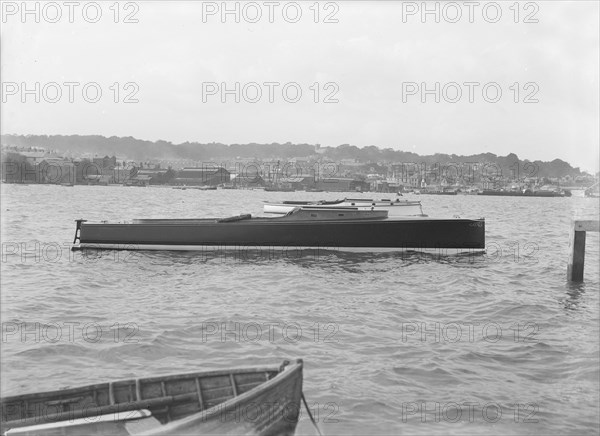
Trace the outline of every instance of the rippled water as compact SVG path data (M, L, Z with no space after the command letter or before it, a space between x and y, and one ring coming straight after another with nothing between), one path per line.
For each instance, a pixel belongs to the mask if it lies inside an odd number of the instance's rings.
M325 252L315 256L240 256L223 254L106 252L102 257L70 253L76 218L118 220L135 218L223 216L244 212L261 213L262 200L340 197L334 193L273 193L257 191L205 191L158 188L27 186L2 186L2 395L8 395L124 378L265 363L299 357L305 360L304 392L325 434L597 434L599 427L599 234L587 234L585 282L575 286L565 281L570 220L580 216L598 219L598 200L585 198L524 198L468 196L420 196L427 214L438 216L486 217L487 255L465 256L414 253L362 254ZM305 413L296 433L315 434Z

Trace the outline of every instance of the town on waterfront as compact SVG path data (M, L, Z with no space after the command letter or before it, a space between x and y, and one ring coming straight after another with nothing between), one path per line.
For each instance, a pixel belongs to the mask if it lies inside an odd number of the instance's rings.
M242 146L217 144L184 144L178 146L162 141L150 143L129 138L110 138L68 137L63 146L56 144L62 137L4 135L2 139L2 182L7 183L78 185L171 186L177 189L262 189L275 191L412 193L449 195L464 194L553 196L570 196L572 190L581 190L587 196L598 196L598 174L592 175L559 159L549 162L520 160L516 154L500 156L490 153L471 156L441 155L420 156L416 154L371 146L360 148L346 144L336 147L302 144L247 144ZM118 153L110 153L111 149L119 149Z
M0 435L252 435L256 436L303 435L600 435L600 67L600 1L165 1L6 1L0 1L2 37L0 99L0 356Z

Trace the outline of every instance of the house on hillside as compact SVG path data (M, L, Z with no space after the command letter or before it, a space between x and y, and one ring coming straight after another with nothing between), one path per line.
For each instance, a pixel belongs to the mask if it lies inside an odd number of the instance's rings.
M58 158L47 158L36 164L37 183L62 184L74 184L76 180L76 173L75 166L73 162Z
M133 177L139 176L148 176L149 184L154 185L171 183L170 182L174 179L175 173L172 169L138 169ZM145 177L141 179L139 178L136 180L146 180Z
M116 167L117 165L117 161L115 156L111 157L106 156L102 158L98 158L94 157L92 160L92 163L100 168L109 168L111 169Z
M145 187L150 185L151 184L152 176L148 175L143 175L137 174L131 177L124 183L128 186L140 186Z
M290 177L281 177L277 179L277 183L280 187L296 190L302 190L315 188L315 175L310 175L301 175Z
M346 192L367 191L370 189L370 185L367 181L356 180L352 178L323 178L323 179L316 181L314 187L319 190L334 192Z
M239 174L235 174L231 175L231 182L235 188L252 188L265 187L266 184L263 178L257 173L252 174L248 175Z
M44 151L22 151L18 153L25 157L26 162L27 162L32 165L36 165L43 161L43 160L47 158L47 153Z
M231 180L231 173L223 167L201 167L199 168L184 168L176 173L176 177L172 179L171 183L177 185L205 185L216 186L222 184L229 183Z

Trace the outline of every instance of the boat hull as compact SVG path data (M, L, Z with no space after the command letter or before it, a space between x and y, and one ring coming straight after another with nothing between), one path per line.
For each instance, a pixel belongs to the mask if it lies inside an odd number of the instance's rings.
M299 418L302 392L302 360L290 364L286 361L281 367L247 368L118 381L56 391L20 395L2 399L2 432L7 434L34 435L138 434L142 435L241 434L264 435L293 435Z
M503 191L485 190L478 193L478 195L489 196L504 196L527 197L561 197L570 196L564 193L566 192L544 191L529 192L513 191Z
M95 223L79 222L79 248L143 250L148 249L171 249L178 250L201 249L212 247L306 247L337 250L349 248L370 249L395 249L399 250L422 249L485 249L485 221L481 219L386 218L371 220L352 220L297 221L280 218L254 218L231 222L218 222L214 220L144 220L140 223Z

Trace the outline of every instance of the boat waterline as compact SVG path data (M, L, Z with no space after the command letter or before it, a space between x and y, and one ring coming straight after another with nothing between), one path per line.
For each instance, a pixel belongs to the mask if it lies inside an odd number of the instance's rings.
M210 254L228 253L242 257L251 255L273 258L279 255L283 258L297 258L305 256L315 256L329 254L333 254L337 252L360 253L385 253L420 252L446 256L453 255L486 253L486 249L482 247L468 248L438 248L412 247L377 247L333 246L299 246L291 245L263 246L250 244L246 245L178 245L124 244L79 243L71 248L75 251L89 251L93 253L97 250L138 251L162 251L203 252Z

